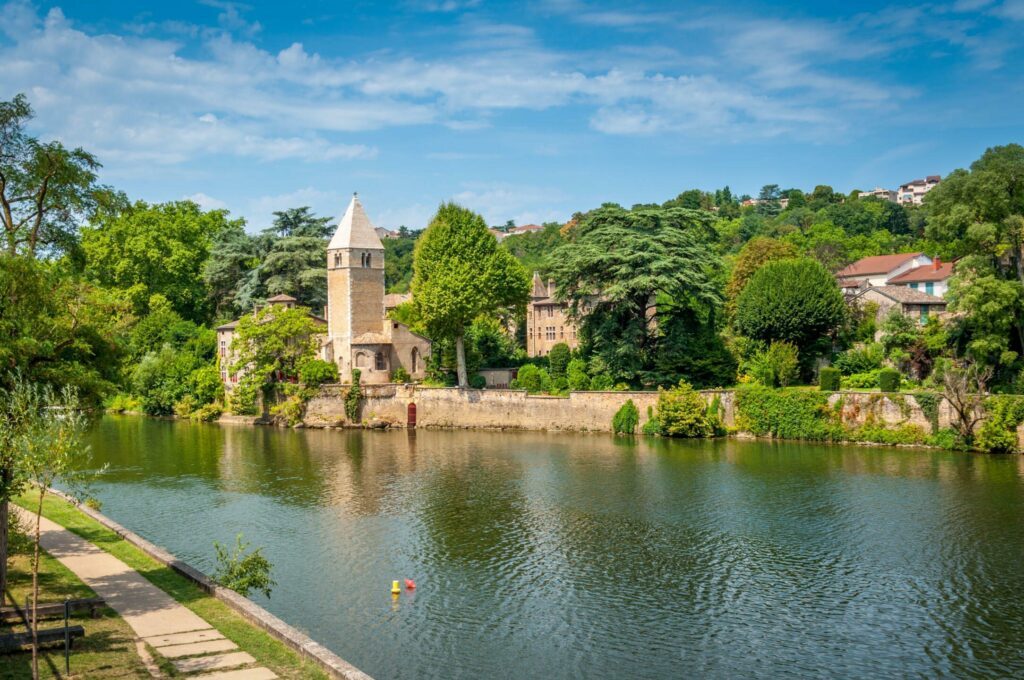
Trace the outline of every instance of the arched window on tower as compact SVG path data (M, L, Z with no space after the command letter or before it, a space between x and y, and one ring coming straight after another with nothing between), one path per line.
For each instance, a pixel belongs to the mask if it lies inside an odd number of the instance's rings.
M340 252L334 252L334 268L341 268L342 256Z
M364 267L369 268L371 267L371 254L366 252L365 256Z

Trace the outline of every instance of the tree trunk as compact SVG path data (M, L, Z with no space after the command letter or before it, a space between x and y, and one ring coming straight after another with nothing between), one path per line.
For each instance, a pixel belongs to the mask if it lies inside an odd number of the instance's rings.
M460 334L456 339L457 376L458 380L458 387L463 388L468 387L468 381L465 358L464 337Z
M6 606L7 569L9 537L8 535L9 519L9 502L3 499L0 503L0 607Z
M38 608L37 610L39 587L38 579L40 556L40 527L45 489L40 487L40 492L36 516L34 555L32 566L32 612L31 616L32 648L32 666L33 680L39 680L38 657Z

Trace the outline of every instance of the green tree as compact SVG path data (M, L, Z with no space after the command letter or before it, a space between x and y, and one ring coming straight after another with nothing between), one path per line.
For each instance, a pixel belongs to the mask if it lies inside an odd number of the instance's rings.
M259 248L259 240L247 234L241 221L231 221L214 236L208 257L203 267L202 276L209 295L210 305L217 319L231 318L251 308L258 276L258 268L263 254Z
M748 337L767 342L782 340L795 344L805 360L825 350L821 342L839 329L846 316L846 306L835 280L818 262L808 259L774 261L765 265L755 273L738 298L736 320L738 330Z
M249 552L250 544L243 541L243 534L239 533L236 537L235 547L229 552L227 548L218 542L214 542L217 564L212 580L217 584L236 592L244 597L248 597L253 590L269 598L276 583L271 577L272 565L262 553L262 547Z
M571 350L567 344L561 342L554 345L548 354L549 370L552 378L556 378L565 377L568 364L571 358Z
M79 222L94 210L99 189L96 181L96 173L100 165L93 155L80 148L67 149L58 141L42 142L26 133L25 127L33 116L32 108L24 94L19 94L9 101L0 101L0 224L4 232L7 254L11 256L21 254L33 259L40 250L55 251L67 250L74 244Z
M496 315L500 310L524 305L529 293L529 279L526 271L507 250L500 247L481 216L453 203L446 203L441 206L417 244L414 257L413 301L431 338L454 340L459 387L468 387L464 338L470 324L481 315Z
M527 270L531 272L545 269L546 258L554 249L565 243L565 239L561 232L562 225L558 223L545 223L543 230L508 236L501 241L501 246L513 254Z
M577 358L569 361L566 371L566 376L568 389L574 391L584 391L590 389L590 380L587 371L586 363L583 359Z
M240 220L230 221L225 210L204 211L190 200L151 205L140 201L117 215L101 214L89 226L82 229L82 245L86 258L86 275L102 286L119 289L133 305L134 312L140 316L148 313L148 302L153 294L162 294L174 310L184 318L200 323L210 320L212 310L203 274L213 241L221 230L242 225Z
M635 383L641 382L645 371L653 367L663 335L658 326L674 314L697 307L714 307L721 302L720 285L721 263L712 246L716 237L710 213L680 208L648 207L626 210L616 204L606 204L580 217L571 233L571 241L552 253L550 269L557 286L557 298L570 302L570 314L581 321L581 333L589 351L600 357L615 379Z
M764 185L760 191L756 208L757 213L769 217L777 215L781 212L781 191L777 184Z
M271 387L279 377L298 377L300 365L316 355L316 334L322 331L310 316L308 308L300 307L287 308L276 305L270 305L251 315L245 315L239 321L230 347L237 360L228 369L233 373L244 374L236 390L253 398L261 390Z
M316 217L307 206L274 213L275 219L272 227L264 231L271 239L271 245L259 268L263 287L268 295L287 294L296 297L300 304L318 311L322 310L327 301L326 244L331 230L329 217Z
M789 243L765 237L755 237L746 243L740 251L733 266L731 274L726 289L727 304L730 315L734 313L737 298L753 274L763 265L772 261L795 258L798 254L796 247Z

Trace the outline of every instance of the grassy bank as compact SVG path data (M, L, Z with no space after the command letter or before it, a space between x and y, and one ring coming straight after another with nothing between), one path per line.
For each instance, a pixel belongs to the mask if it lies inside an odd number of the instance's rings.
M320 667L302 657L284 644L247 621L224 603L208 594L188 579L150 557L139 549L63 500L52 496L46 496L43 515L126 563L163 591L204 619L244 651L250 653L260 664L274 671L282 678L297 678L324 679L328 677ZM15 499L20 506L34 508L38 493L34 491ZM89 675L85 677L104 677Z

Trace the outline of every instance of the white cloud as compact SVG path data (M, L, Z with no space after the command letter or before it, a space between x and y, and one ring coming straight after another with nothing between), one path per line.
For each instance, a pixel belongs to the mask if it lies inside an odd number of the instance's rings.
M280 194L260 196L249 201L241 212L245 218L250 231L259 231L272 225L274 212L305 206L309 206L315 214L322 216L330 216L335 220L339 220L346 206L339 204L339 195L344 196L344 192L325 191L311 186Z
M550 187L541 187L497 182L495 183L466 183L463 190L453 195L452 200L483 215L488 224L503 224L511 218L518 224L540 223L565 219L565 215L555 207L565 202L566 196L557 189Z
M229 207L225 202L210 196L202 192L198 192L191 195L184 196L182 200L188 200L195 203L205 210L227 209Z

